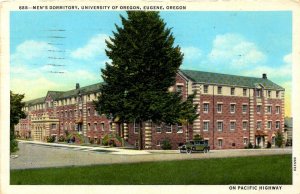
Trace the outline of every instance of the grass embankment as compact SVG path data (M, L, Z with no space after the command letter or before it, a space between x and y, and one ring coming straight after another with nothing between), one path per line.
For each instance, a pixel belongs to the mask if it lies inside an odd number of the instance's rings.
M219 184L292 184L292 157L289 153L288 155L260 156L245 157L212 159L190 160L174 161L152 162L125 164L99 165L75 167L52 168L19 170L11 170L11 184L32 184L37 185L48 184L69 185L73 184L80 185L89 185L132 184L175 184L179 185L192 184L206 184L210 185Z

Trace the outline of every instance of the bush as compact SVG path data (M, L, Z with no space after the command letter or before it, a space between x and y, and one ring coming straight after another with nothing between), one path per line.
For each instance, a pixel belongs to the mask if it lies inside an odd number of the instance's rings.
M164 150L168 150L172 149L172 147L169 140L166 139L162 141L161 149L162 148Z
M249 150L250 149L254 148L253 147L253 146L250 142L248 145Z
M51 137L47 137L47 142L49 143L53 143L55 140L55 136L49 136Z
M109 142L108 143L109 138L108 135L105 135L102 140L102 145L107 146Z
M282 147L283 145L283 136L282 132L278 131L277 132L275 138L275 145L279 147Z
M254 149L257 149L262 148L260 146L256 145L255 144Z
M60 142L64 142L65 141L65 137L64 136L60 136L58 140Z
M116 144L114 140L112 139L111 139L108 144L110 145L108 146L116 147Z
M271 148L272 146L270 142L268 140L267 144L267 148Z
M89 140L90 144L94 144L94 139L91 139Z
M17 140L13 139L10 141L10 153L13 153L19 150L18 145L18 144Z
M194 140L203 140L203 139L202 135L196 134L193 139Z

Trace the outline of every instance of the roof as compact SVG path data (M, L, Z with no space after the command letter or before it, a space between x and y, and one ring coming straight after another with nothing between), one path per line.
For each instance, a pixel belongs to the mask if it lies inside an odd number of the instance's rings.
M91 85L79 88L80 89L76 89L65 91L48 91L46 96L51 95L51 96L53 100L57 100L71 97L76 96L80 93L82 94L86 94L98 92L100 90L100 86L104 83L102 82L103 83L98 83ZM43 97L39 98L28 101L25 102L26 105L32 105L44 103L46 97Z
M213 84L222 85L236 86L252 88L256 88L256 86L260 84L266 89L280 90L284 90L284 88L274 83L268 79L252 77L241 76L225 74L208 72L191 70L181 70L182 74L194 82L201 83Z
M44 103L45 99L45 97L40 97L42 98L39 98L28 101L25 102L26 105L31 105Z

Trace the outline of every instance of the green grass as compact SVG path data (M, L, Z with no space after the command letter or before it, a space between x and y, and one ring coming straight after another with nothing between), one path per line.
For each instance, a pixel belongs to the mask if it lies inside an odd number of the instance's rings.
M18 170L11 170L11 184L54 185L88 185L133 184L167 184L174 184L178 185L193 184L206 184L210 185L219 184L292 184L292 157L289 153L288 155L258 156L247 157L227 158L212 159L190 160L174 161L152 162L125 164L99 165L89 166L53 168Z

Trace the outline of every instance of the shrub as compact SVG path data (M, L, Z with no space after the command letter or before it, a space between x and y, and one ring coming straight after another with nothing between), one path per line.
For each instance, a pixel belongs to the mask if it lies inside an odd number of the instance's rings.
M92 139L89 140L90 144L94 144L94 140Z
M272 146L270 142L268 140L267 144L267 148L271 148Z
M275 145L279 147L282 147L283 145L283 136L282 132L278 131L277 132L275 138Z
M249 147L250 149L254 147L253 146L252 143L249 143L248 145L248 149Z
M162 141L161 149L162 148L164 150L168 150L172 149L172 147L169 140L166 139Z
M108 135L105 135L102 140L102 145L107 146L109 142L108 143L109 138Z
M10 152L13 153L19 150L18 145L18 144L17 140L14 139L10 141Z
M112 139L110 139L108 144L110 145L108 146L116 147L116 144L114 140Z
M65 141L65 137L64 136L60 136L58 140L60 142L64 142Z
M203 140L203 139L202 135L196 134L193 139L194 140Z
M55 136L49 136L51 137L47 137L47 142L49 143L53 143L55 140Z

